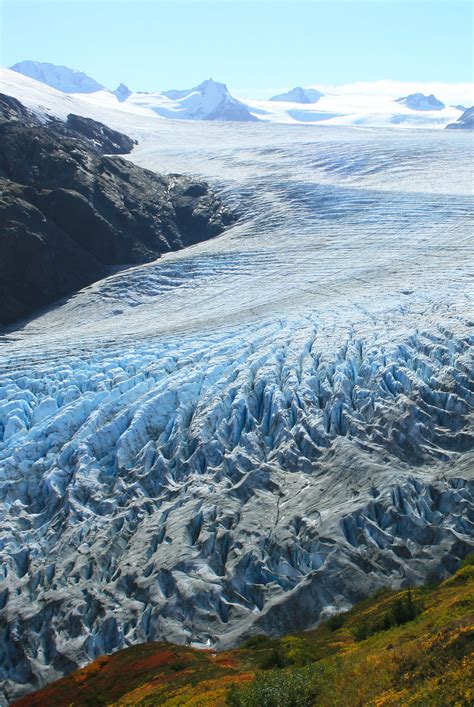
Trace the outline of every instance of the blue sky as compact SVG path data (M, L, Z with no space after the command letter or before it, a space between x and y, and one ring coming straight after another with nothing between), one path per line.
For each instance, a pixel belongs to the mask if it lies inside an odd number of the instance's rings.
M473 11L471 1L427 0L419 2L409 0L360 2L356 0L292 0L220 0L204 3L199 0L147 1L110 0L105 2L64 0L2 0L1 64L7 66L26 58L60 64L83 70L108 87L115 87L121 80L135 90L152 90L189 87L209 77L223 81L238 92L256 95L295 85L336 84L387 79L406 81L468 82L473 80L472 35Z

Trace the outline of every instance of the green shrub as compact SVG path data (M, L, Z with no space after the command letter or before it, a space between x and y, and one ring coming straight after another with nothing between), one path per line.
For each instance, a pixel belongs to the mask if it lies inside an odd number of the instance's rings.
M303 668L284 670L277 670L258 675L254 682L238 687L234 685L227 691L226 704L230 707L307 707L312 704L316 696L317 690L315 686L316 669L312 666Z
M258 648L264 645L269 641L269 637L264 634L256 634L249 637L242 645L243 648Z
M416 618L423 610L421 605L414 602L411 590L409 589L406 596L402 596L395 601L388 612L371 622L365 622L356 626L353 631L354 638L359 642L378 632L387 630L395 626L402 625Z
M345 621L344 613L340 613L332 616L326 622L328 627L332 632L342 627Z
M470 566L474 566L474 552L472 553L467 554L461 563L460 567L462 568Z
M187 662L183 661L176 661L172 663L169 666L172 671L176 672L181 671L186 669L190 666Z
M268 670L276 668L280 669L289 664L284 653L283 649L278 645L277 645L272 648L270 652L265 655L261 661L259 667L263 670Z
M305 640L298 637L290 636L282 639L280 645L284 653L284 661L285 665L302 667L312 662L309 647Z
M397 599L393 605L390 612L389 619L392 625L402 625L412 620L421 613L421 608L413 600L411 590L408 590L407 596Z
M365 624L356 625L353 630L352 633L356 641L361 641L367 639L370 634L368 625L364 623Z

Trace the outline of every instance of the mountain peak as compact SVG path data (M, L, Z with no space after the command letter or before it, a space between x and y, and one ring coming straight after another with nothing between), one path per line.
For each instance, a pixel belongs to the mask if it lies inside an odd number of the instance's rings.
M228 88L227 88L226 84L219 82L214 81L211 77L195 87L201 92L211 89L217 89L223 92L228 92Z
M124 83L120 83L113 93L117 98L120 102L124 102L132 93L132 92Z
M412 94L396 99L396 102L405 105L413 110L441 110L445 108L445 104L438 100L433 94L425 95L422 93L417 92L417 93Z
M276 95L269 99L270 101L302 103L303 104L308 104L317 102L324 94L323 94L315 89L308 88L308 90L298 86L285 93Z
M165 107L160 110L155 108L156 112L165 117L169 117L185 119L243 121L257 121L256 117L252 115L246 105L231 95L226 85L209 78L193 88L181 90L169 90L162 93L176 105L171 108Z

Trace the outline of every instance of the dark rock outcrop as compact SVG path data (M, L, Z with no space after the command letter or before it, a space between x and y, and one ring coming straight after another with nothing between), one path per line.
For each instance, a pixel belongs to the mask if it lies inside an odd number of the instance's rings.
M179 175L162 176L141 168L122 158L103 155L113 146L133 146L131 139L90 120L70 115L66 124L54 120L45 125L14 99L0 96L0 324L8 324L31 314L36 310L106 275L110 267L148 262L167 252L208 239L220 233L235 218L205 184Z
M462 115L458 119L455 123L448 124L446 127L448 129L461 129L474 130L474 106L469 107L471 108L466 109Z
M33 126L40 125L41 123L38 117L24 106L19 100L11 96L0 93L0 122L19 121L25 126Z
M91 140L100 150L106 154L126 154L131 152L136 142L126 135L110 128L92 119L83 117L75 114L70 114L67 116L66 127L79 135Z
M77 138L85 138L91 141L100 152L106 154L129 154L137 142L125 134L115 130L95 120L70 113L65 122L50 116L46 116L41 119L34 113L21 104L16 98L0 93L0 124L4 122L19 122L25 127L35 127L47 125L51 132L62 137Z

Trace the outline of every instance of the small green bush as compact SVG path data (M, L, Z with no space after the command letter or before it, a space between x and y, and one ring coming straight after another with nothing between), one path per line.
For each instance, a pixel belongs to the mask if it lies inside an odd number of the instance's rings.
M474 552L466 555L464 559L462 561L460 567L462 568L470 566L474 566Z
M412 593L409 589L407 595L408 596L397 599L391 609L389 620L391 621L391 625L402 625L412 620L421 613L421 608L413 600Z
M339 613L332 616L326 622L328 627L332 632L342 627L344 623L346 618L343 613Z
M317 674L314 666L287 670L277 670L258 675L254 682L238 687L234 684L227 692L226 703L229 707L309 707L315 699L317 691L315 684Z
M176 672L184 670L188 668L189 664L184 661L176 661L172 663L169 666L172 671Z
M414 602L411 590L409 589L407 595L399 598L395 601L390 610L374 621L360 624L354 628L353 634L356 641L361 641L378 632L387 630L395 626L402 625L416 618L423 610L421 605Z
M270 652L265 655L261 661L259 667L263 670L270 670L275 668L280 669L286 666L288 663L284 652L280 646L277 645L272 648Z
M264 645L268 642L269 638L264 634L256 634L249 637L242 645L243 648L258 648Z

